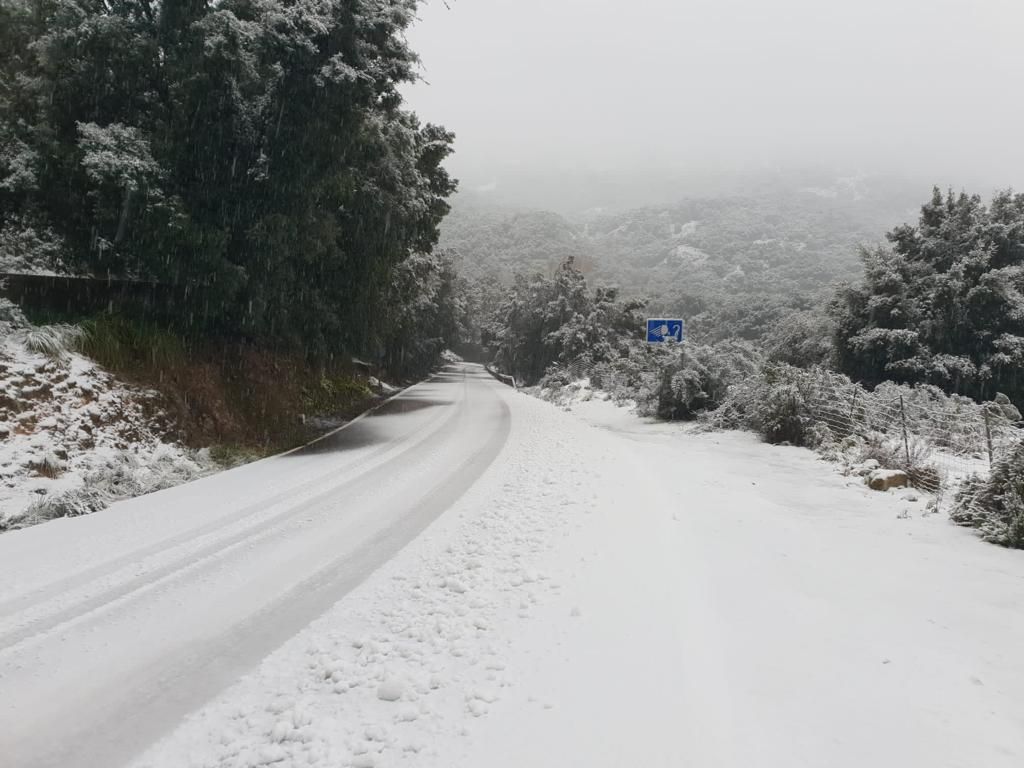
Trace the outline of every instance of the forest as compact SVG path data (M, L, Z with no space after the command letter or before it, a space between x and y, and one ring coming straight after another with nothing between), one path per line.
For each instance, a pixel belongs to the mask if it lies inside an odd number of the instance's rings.
M424 124L404 106L398 87L416 78L416 56L403 37L414 16L416 3L338 0L316 3L239 0L204 2L1 0L0 13L0 268L146 281L183 288L183 305L156 321L188 340L218 338L262 348L296 350L318 362L360 353L386 359L404 374L417 373L451 342L429 296L416 295L415 287L440 295L453 275L442 258L429 258L455 185L441 163L452 150L453 134L439 126Z

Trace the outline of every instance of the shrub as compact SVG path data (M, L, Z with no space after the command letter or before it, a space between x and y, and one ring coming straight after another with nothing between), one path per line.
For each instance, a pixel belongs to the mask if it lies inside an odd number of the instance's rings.
M1024 549L1024 440L1004 458L996 464L988 478L972 477L964 482L955 498L951 519L958 523L978 530L983 539L1006 546Z
M30 505L23 514L13 519L5 525L13 529L26 527L57 518L81 516L102 510L117 501L161 490L187 482L205 473L210 464L198 454L185 454L157 446L155 451L143 457L127 451L122 451L109 457L102 466L85 475L82 485L42 499Z
M66 471L66 464L61 459L51 452L47 453L36 459L29 462L28 466L30 470L34 471L37 475L53 479L58 477Z
M799 370L786 365L767 365L756 375L748 378L732 388L728 400L712 419L716 426L737 429L749 429L759 434L769 443L788 443L800 446L813 445L823 437L822 429L814 427L815 421L808 406L806 389L801 379Z
M344 376L333 376L321 375L320 380L303 390L303 406L307 415L331 415L348 412L354 405L359 404L373 397L373 393L362 380Z

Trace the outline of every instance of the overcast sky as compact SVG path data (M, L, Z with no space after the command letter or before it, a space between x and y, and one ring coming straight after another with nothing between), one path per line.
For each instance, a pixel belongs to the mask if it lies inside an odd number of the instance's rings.
M449 165L470 187L499 179L513 168L530 170L717 169L827 164L871 171L915 172L943 184L1018 185L1024 176L1024 0L447 0L430 0L420 8L421 21L408 33L411 44L422 57L424 82L407 90L408 103L426 120L442 123L457 133L457 155Z

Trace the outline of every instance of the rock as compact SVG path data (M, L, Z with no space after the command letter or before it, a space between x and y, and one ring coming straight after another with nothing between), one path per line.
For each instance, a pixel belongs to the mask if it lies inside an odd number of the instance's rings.
M989 413L998 418L1004 418L1012 422L1016 422L1021 421L1022 417L1020 410L1013 404L1009 397L1002 393L996 393L994 400L986 405L986 409Z
M1011 404L1000 406L1002 413L1010 422L1017 422L1022 420L1022 415L1020 410L1015 406Z
M909 484L909 479L907 473L900 470L877 469L868 474L866 482L872 490L881 491L886 491L892 488L901 487L907 487Z

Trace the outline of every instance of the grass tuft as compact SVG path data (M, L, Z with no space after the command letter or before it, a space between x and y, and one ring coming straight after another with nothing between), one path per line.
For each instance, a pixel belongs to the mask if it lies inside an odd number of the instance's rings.
M21 341L28 350L54 359L61 360L65 359L71 351L75 351L81 343L85 334L80 326L65 324L55 324L28 328L21 332Z
M106 313L82 322L82 334L76 350L114 372L161 371L183 367L187 359L186 348L182 339L170 331L154 324L131 320L118 315Z

